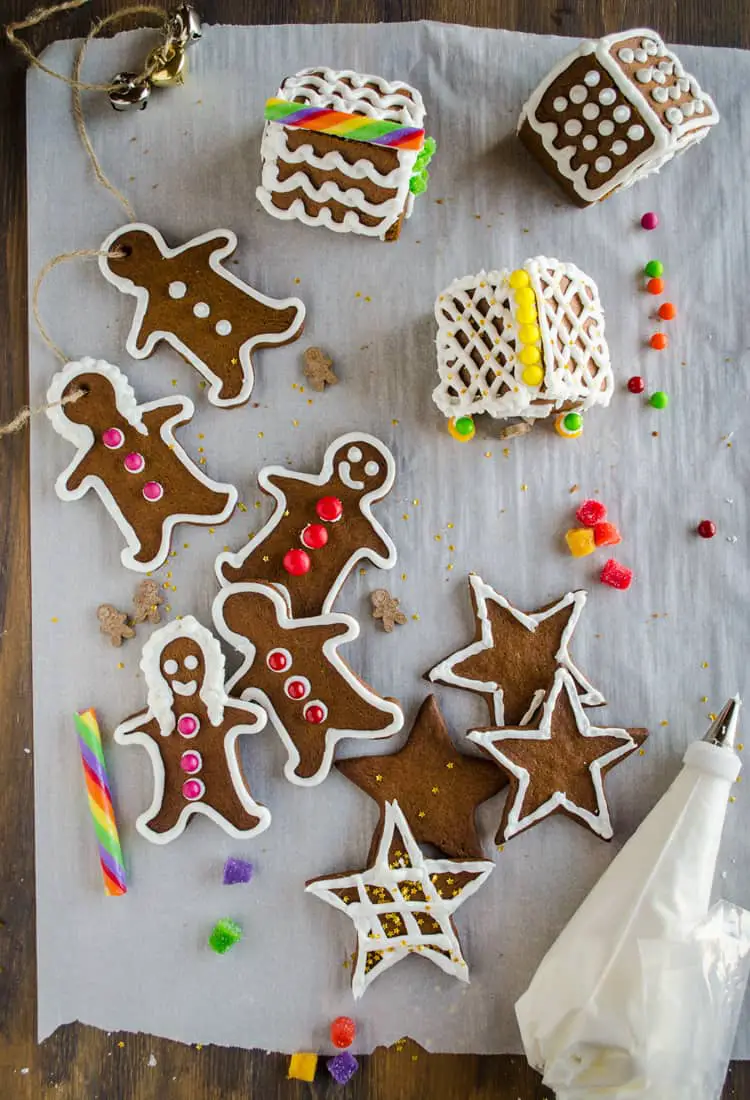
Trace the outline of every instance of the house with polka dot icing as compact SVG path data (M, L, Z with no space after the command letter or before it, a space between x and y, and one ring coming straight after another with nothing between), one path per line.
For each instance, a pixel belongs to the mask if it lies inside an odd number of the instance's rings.
M586 207L658 170L682 150L702 140L719 120L716 105L653 30L631 30L583 43L546 76L523 106L517 130L522 142L577 206Z

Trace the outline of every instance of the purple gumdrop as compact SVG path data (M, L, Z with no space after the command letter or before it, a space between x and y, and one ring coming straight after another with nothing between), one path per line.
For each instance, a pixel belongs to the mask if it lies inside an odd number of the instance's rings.
M242 883L247 883L251 881L253 872L253 866L250 862L240 859L229 857L225 863L223 875L223 885L232 885Z
M358 1061L351 1053L345 1051L337 1055L328 1059L326 1064L328 1071L333 1079L339 1084L343 1085L347 1083L358 1069Z

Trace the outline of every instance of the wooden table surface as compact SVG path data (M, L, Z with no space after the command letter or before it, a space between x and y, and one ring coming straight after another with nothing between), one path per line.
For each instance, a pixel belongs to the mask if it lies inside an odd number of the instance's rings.
M41 1046L36 1046L36 1001L33 819L33 758L22 750L30 741L32 719L29 534L28 433L0 439L0 735L3 765L0 775L0 1097L4 1100L132 1100L219 1100L264 1100L343 1096L365 1100L538 1100L549 1095L522 1057L429 1055L409 1042L362 1059L360 1071L345 1090L334 1084L322 1067L314 1086L287 1081L285 1056L216 1047L194 1048L146 1035L110 1034L77 1024L61 1028ZM194 0L206 22L245 23L398 21L424 18L543 33L593 37L634 26L655 26L667 41L750 48L750 7L741 0L599 0L320 0ZM27 400L27 303L24 63L4 41L0 46L0 422L5 423ZM56 38L85 34L93 16L102 16L134 0L108 0L72 13L27 35L36 51ZM733 1065L723 1100L750 1099L750 1063ZM0 0L0 23L22 18L32 6L32 0ZM81 929L95 941L94 929Z

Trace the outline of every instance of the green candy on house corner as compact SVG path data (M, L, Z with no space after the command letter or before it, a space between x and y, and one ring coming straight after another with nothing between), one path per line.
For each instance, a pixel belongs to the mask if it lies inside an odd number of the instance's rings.
M428 167L437 149L437 144L435 139L431 137L426 137L424 144L415 161L414 170L409 183L409 189L415 195L423 194L427 189L429 177Z

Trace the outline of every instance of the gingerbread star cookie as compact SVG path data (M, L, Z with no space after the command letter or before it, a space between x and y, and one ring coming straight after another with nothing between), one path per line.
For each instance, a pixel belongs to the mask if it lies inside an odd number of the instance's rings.
M507 781L498 768L487 761L458 752L449 734L435 696L430 695L422 703L406 744L399 752L389 755L364 757L339 761L336 766L345 776L378 802L382 813L378 833L382 830L387 803L396 800L409 823L415 838L419 843L430 843L450 857L465 859L482 859L484 855L476 828L475 817L477 806L502 790Z
M293 617L308 616L329 612L347 576L358 562L366 559L381 568L392 569L397 557L393 542L372 512L372 505L388 494L395 479L395 462L389 449L374 436L353 432L338 438L328 446L320 474L306 474L274 466L263 468L257 478L261 489L276 500L275 512L261 530L238 552L220 554L216 560L216 573L222 586L245 581L263 581L277 585L289 599Z
M529 722L552 686L556 670L560 665L567 669L581 694L581 703L587 706L600 706L606 701L574 664L569 652L569 643L586 601L586 593L582 591L568 593L556 602L532 613L521 612L475 574L469 576L471 597L477 621L475 641L439 662L427 675L430 680L484 694L490 709L491 720L497 725L524 725Z
M221 229L208 232L176 248L169 248L161 234L149 225L137 223L118 228L102 244L99 265L103 276L118 289L137 298L137 307L125 348L136 359L148 358L160 341L166 341L209 382L208 400L220 408L243 404L250 398L254 383L253 352L259 348L289 343L301 336L305 315L305 306L298 298L274 299L260 293L229 271L222 262L236 250L238 240L233 232Z
M484 750L508 777L510 789L496 841L507 840L554 813L564 813L607 841L612 838L613 830L604 789L604 775L616 764L636 750L649 734L645 728L601 728L592 726L585 713L573 677L567 669L560 668L554 678L553 685L535 725L483 729L470 732L467 736Z

